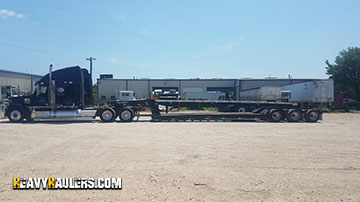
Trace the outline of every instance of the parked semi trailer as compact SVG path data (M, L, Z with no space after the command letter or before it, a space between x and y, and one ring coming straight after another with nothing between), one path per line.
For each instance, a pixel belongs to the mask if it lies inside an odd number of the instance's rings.
M220 120L225 121L229 120L258 119L275 122L286 120L290 122L295 122L304 120L308 122L315 122L322 118L322 112L315 108L309 108L301 107L297 103L253 101L226 101L220 100L216 101L204 100L152 100L154 99L115 101L111 102L109 106L100 108L93 106L91 88L92 84L91 77L87 70L76 66L53 71L50 65L50 72L39 80L36 84L36 88L33 94L28 96L21 96L10 98L9 104L5 110L5 114L11 122L21 122L25 120L29 121L35 119L57 119L94 118L98 117L105 122L113 122L118 116L120 121L127 122L133 121L135 117L141 116L141 109L145 107L149 108L151 112L151 121L171 121ZM227 109L236 110L236 112L218 113L169 113L169 109L180 108L182 107L215 107L221 109ZM160 110L160 106L165 106L165 112Z
M281 88L277 86L264 86L255 88L243 90L240 91L240 100L247 101L280 101L282 100L281 93Z
M300 83L285 85L281 87L282 91L287 91L291 92L291 95L289 99L289 102L303 103L312 104L326 103L330 103L334 102L334 81L331 79L325 79L327 80L312 81Z

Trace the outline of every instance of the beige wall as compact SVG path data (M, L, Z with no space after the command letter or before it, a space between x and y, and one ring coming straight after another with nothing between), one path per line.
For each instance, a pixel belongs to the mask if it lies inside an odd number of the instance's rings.
M154 88L159 87L174 87L178 89L180 93L183 93L183 89L192 88L202 88L205 92L208 87L234 87L235 80L178 80L159 80L137 79L99 79L97 85L98 83L98 98L100 99L105 96L106 100L108 100L113 96L117 96L118 92L122 90L127 90L135 92L135 98L140 99L148 98Z
M107 79L102 79L97 81L98 89L98 98L102 100L102 96L106 96L106 100L109 100L111 96L117 96L117 93L121 90L126 90L126 84L125 80Z
M32 84L34 84L42 77L29 75L24 74L20 74L7 72L1 72L0 70L0 86L11 85L18 86L20 90L21 93L27 93L31 92L33 88Z
M211 87L226 88L234 88L236 95L236 99L239 99L239 94L240 90L247 89L264 86L279 86L288 84L293 83L297 83L317 79L291 79L293 80L285 79L264 79L242 80L231 79L215 80L210 79L196 80L169 80L163 79L159 80L137 79L102 79L98 80L99 98L102 96L106 96L106 100L109 100L111 96L116 96L120 90L127 90L134 91L136 99L148 98L154 87L176 87L180 93L184 93L184 90L195 89L197 90L202 89L203 92L206 92L207 88Z

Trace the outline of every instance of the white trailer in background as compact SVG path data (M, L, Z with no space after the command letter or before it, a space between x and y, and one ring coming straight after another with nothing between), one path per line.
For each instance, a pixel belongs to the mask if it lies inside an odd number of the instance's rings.
M302 103L310 103L314 104L319 103L332 103L334 100L334 81L331 79L325 79L327 80L312 81L300 83L295 84L285 85L281 87L282 91L287 91L291 92L291 97L289 98L289 102Z
M262 86L264 87L259 87L240 91L240 100L245 101L281 101L281 87L273 86Z
M121 101L127 101L136 100L135 95L134 97L134 92L132 91L119 91L118 96L118 100Z

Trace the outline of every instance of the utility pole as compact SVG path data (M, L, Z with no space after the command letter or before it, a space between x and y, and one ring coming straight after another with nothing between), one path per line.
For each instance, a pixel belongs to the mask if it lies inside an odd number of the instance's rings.
M90 61L90 73L91 87L90 93L91 93L89 97L91 103L94 104L92 103L93 101L93 90L92 75L92 61L95 60L96 60L96 58L90 57L85 59L89 61Z

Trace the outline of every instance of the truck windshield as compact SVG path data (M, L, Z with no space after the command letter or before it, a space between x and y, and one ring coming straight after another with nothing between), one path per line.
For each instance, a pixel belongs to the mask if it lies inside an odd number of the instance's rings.
M37 83L36 88L36 96L38 96L42 94L46 94L47 90L47 86L45 86L41 83Z

